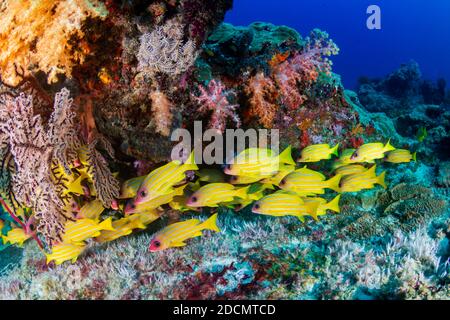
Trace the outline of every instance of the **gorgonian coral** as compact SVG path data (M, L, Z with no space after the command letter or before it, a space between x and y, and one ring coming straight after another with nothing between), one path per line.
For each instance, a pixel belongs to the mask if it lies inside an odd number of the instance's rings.
M228 99L236 94L230 90L226 90L226 88L220 81L212 80L207 87L199 86L200 96L192 96L200 106L199 113L205 113L212 112L211 119L209 125L210 128L218 130L220 132L224 132L228 118L231 119L238 128L241 124L239 117L236 112L238 105L232 105Z
M59 241L64 228L65 221L69 218L71 213L67 209L67 199L63 197L64 181L55 180L54 167L60 165L67 175L72 175L71 169L74 163L79 157L78 152L84 142L79 133L80 129L74 104L67 89L63 89L55 95L54 110L47 123L39 113L35 115L33 96L22 94L15 98L4 95L0 98L0 136L2 148L2 159L14 162L14 171L3 165L2 170L7 170L11 176L11 189L7 186L2 187L2 198L11 200L10 191L19 204L9 202L13 208L17 206L31 208L33 212L32 217L37 223L37 230L44 235L49 245ZM86 158L87 172L90 176L98 197L106 206L110 206L119 191L119 183L112 175L104 158L95 148L99 146L112 154L112 147L102 136L97 134L89 143Z
M176 76L185 72L193 65L197 57L197 49L194 41L189 39L185 42L184 26L181 22L181 19L176 17L166 22L164 25L156 27L152 32L142 34L140 48L137 56L139 60L138 69L142 71L148 71L152 74L157 72L161 72L172 76Z
M17 98L8 102L13 104L6 107L11 110L10 117L7 122L7 132L9 139L9 145L10 151L13 156L16 170L12 180L13 191L17 199L22 205L33 209L35 213L35 218L39 221L38 229L47 239L51 243L59 240L59 236L64 229L64 224L65 218L62 209L62 202L59 197L50 175L50 169L51 161L54 150L40 115L34 115L32 96L26 96L22 94ZM61 126L58 130L65 130Z
M21 1L4 0L0 2L0 48L0 71L3 81L11 85L17 85L21 79L18 71L26 76L31 72L42 71L47 74L49 83L57 81L57 74L64 74L70 77L74 66L78 63L82 63L89 52L88 48L83 49L81 45L84 34L82 30L83 23L89 18L103 19L107 15L107 11L102 2L97 0L74 0L70 1L54 0L25 0Z

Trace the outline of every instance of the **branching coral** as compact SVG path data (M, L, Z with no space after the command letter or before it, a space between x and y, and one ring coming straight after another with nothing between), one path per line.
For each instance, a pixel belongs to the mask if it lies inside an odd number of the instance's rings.
M173 76L179 75L187 71L193 65L198 53L194 42L191 40L184 41L184 27L179 18L173 18L163 25L158 27L150 33L144 33L141 38L141 45L137 56L139 61L138 69L142 71L148 71L152 74L160 72Z
M235 111L238 107L238 105L231 105L228 99L230 96L234 96L234 92L226 89L224 85L220 81L212 80L207 87L199 86L200 94L198 97L194 96L193 97L200 106L199 111L202 113L212 112L211 120L209 124L210 128L216 129L220 132L224 132L226 128L227 119L230 118L238 128L241 124L239 117Z
M89 18L105 18L107 11L102 2L95 0L80 0L66 1L40 0L36 1L28 0L21 1L3 0L0 4L0 45L2 49L0 53L0 71L3 81L15 86L22 79L17 70L27 75L31 72L43 71L47 74L49 83L57 81L57 74L64 74L70 78L74 65L83 62L90 50L81 48L82 40L84 36L82 29L83 23Z
M277 92L276 87L274 83L271 78L265 77L263 73L259 71L259 73L250 79L248 84L245 90L248 95L252 95L249 101L251 107L249 111L250 114L255 115L259 118L259 122L267 128L271 128L278 109L278 106L276 100L277 96Z

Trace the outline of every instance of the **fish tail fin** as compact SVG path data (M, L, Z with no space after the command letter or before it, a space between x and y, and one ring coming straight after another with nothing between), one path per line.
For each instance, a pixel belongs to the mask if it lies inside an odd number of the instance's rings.
M236 190L234 196L239 198L243 199L247 197L250 186L246 186L248 187L244 187Z
M387 187L385 180L385 177L386 173L384 170L384 172L380 174L377 178L377 183L383 187L385 190Z
M262 186L263 191L265 188L265 190L269 189L270 190L274 190L275 188L273 184L269 183L264 183Z
M115 230L112 225L112 219L110 216L109 218L100 223L99 226L102 229L100 230L104 230L115 231Z
M316 221L319 221L318 214L318 209L320 204L318 202L314 202L310 204L308 208L309 210L308 214Z
M375 165L374 164L371 168L364 172L364 174L366 174L371 177L375 177L376 175L376 170L377 166Z
M138 220L134 223L133 228L134 229L145 229L147 228L145 224L140 220Z
M414 162L417 162L417 152L415 152L412 154L412 158Z
M292 147L290 146L288 146L283 152L279 154L278 159L279 159L279 163L283 163L287 164L296 165L296 164L292 157Z
M217 220L218 214L216 213L213 215L205 221L204 221L202 225L202 229L206 229L211 230L216 232L220 232L220 230L218 226L217 225Z
M333 147L330 151L330 155L334 155L338 157L339 155L339 145L341 144L337 143L335 147Z
M340 194L337 196L331 201L327 204L327 209L337 213L340 213L340 209L339 204L341 195Z
M184 195L184 189L185 189L187 185L188 184L184 185L175 189L174 196L180 196Z
M340 181L342 177L342 175L341 174L337 174L332 178L327 181L327 186L328 188L333 190L337 192L340 192L340 186L339 188Z
M198 167L196 163L195 162L195 151L192 151L188 158L187 159L184 163L184 166L186 171L194 171L198 170Z
M390 140L391 139L389 139L384 148L385 152L390 151L396 150L396 148L391 145Z

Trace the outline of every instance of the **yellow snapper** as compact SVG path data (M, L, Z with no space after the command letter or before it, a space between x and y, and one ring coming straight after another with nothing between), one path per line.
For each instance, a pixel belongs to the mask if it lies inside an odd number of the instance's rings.
M255 201L259 200L265 196L265 191L268 189L273 189L273 186L269 184L256 184L249 187L248 192L245 198L235 198L233 201L223 204L227 207L229 207L238 211L244 208Z
M272 150L268 149L253 148L245 150L235 157L232 162L226 165L224 171L226 174L234 176L259 177L263 178L272 176L280 171L280 164L287 164L296 165L292 158L291 151L291 145L278 155L273 154Z
M132 233L134 229L145 229L146 227L144 223L142 222L140 218L133 217L133 216L126 217L113 222L112 221L112 225L114 229L113 231L103 230L100 235L95 238L95 241L102 243L112 241L121 237L126 236Z
M47 259L45 260L48 265L51 261L55 261L56 265L59 265L66 261L71 260L72 263L75 263L80 254L86 249L86 245L79 245L68 243L61 243L52 247L52 254L45 254Z
M62 192L64 196L70 193L71 193L79 195L82 195L86 193L86 188L84 184L84 180L89 180L90 178L86 173L82 173L72 181L67 183L65 186L66 186L65 190Z
M408 150L402 149L397 149L388 153L387 153L384 159L386 162L395 163L408 163L412 161L416 161L416 153L410 154L412 153Z
M232 176L229 178L229 182L234 185L238 185L249 184L255 183L263 179L263 177L258 177L260 176L255 177L251 176Z
M139 188L142 184L146 176L141 176L139 177L133 178L126 181L122 184L120 192L119 199L126 199L135 197Z
M280 166L280 171L276 174L271 177L267 178L264 179L260 181L261 183L274 185L275 186L279 186L280 183L282 179L292 172L295 171L295 166L293 165L284 165Z
M152 209L154 210L150 210L136 214L135 214L137 219L138 218L145 226L150 224L160 218L160 215L157 213L160 212L156 209ZM134 219L133 215L129 217L131 220Z
M375 184L379 184L384 188L386 188L385 179L385 172L376 177L376 165L375 165L365 172L359 174L355 174L343 177L340 183L341 192L355 192L360 191L365 189L369 189L373 188Z
M186 185L176 188L170 193L161 195L147 202L140 204L135 204L134 200L130 199L127 203L124 209L124 213L127 215L135 213L146 212L157 208L163 205L171 202L175 196L180 196L184 194L184 190L186 187Z
M221 232L217 225L217 213L203 222L197 219L192 219L172 224L168 226L156 234L151 241L149 248L149 252L155 252L174 247L181 247L186 245L185 241L192 238L202 236L202 230L209 230L217 232Z
M336 169L343 166L350 164L355 163L355 161L351 160L351 157L356 150L357 149L347 149L343 150L340 157L334 161L333 165L332 166L333 169Z
M7 244L8 242L12 244L17 244L18 246L22 246L27 239L31 238L31 234L27 234L22 228L14 228L9 231L6 236L2 234L2 239L4 244Z
M235 197L243 199L247 197L248 187L238 188L233 185L226 183L211 183L213 184L208 184L202 187L190 196L186 203L188 206L195 207L216 207L221 204L233 201Z
M310 205L306 205L302 199L296 193L281 191L275 193L267 196L254 203L252 208L252 212L258 214L280 217L287 216L295 216L303 222L305 216L310 216L317 221L317 213L318 203L311 203Z
M298 162L317 162L326 159L331 159L332 155L338 156L338 151L339 145L338 143L335 147L331 148L329 144L315 144L317 145L312 145L305 148L301 151L301 156L298 160Z
M317 216L325 215L327 210L333 211L340 214L340 210L339 203L341 195L337 195L334 199L327 203L325 199L317 197L313 198L302 198L306 206L308 206L312 204L318 204L317 209Z
M384 146L383 143L370 143L364 144L357 149L353 154L350 159L355 162L365 162L378 159L383 159L386 152L395 150L395 148L390 144L390 140Z
M112 218L109 218L100 223L94 220L90 219L81 219L74 222L72 221L67 222L66 225L65 232L62 239L64 243L80 244L84 241L90 238L96 237L100 235L102 230L106 230L113 231L114 229L112 225Z
M340 175L345 176L353 174L357 174L362 173L367 171L368 169L362 165L356 164L350 164L337 168L335 172L335 173Z
M194 152L192 152L184 164L177 160L173 161L168 164L153 171L145 178L134 199L136 205L147 202L159 196L173 192L173 187L182 182L186 177L184 172L199 169L195 163Z
M219 183L226 182L226 178L224 174L221 170L215 169L204 168L195 173L197 174L195 175L199 177L198 181L212 183Z
M90 219L96 221L97 221L105 209L101 201L97 199L92 201L91 201L82 206L77 215L77 219Z
M284 178L280 183L280 188L284 190L289 191L295 192L300 195L307 195L324 194L326 188L331 189L337 192L340 192L339 184L341 177L339 174L328 180L326 178L323 174L306 168L302 168L291 173Z

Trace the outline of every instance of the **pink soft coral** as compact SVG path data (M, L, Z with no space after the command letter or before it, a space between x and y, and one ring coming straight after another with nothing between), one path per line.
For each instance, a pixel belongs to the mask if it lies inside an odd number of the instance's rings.
M320 72L330 74L332 63L327 57L338 53L338 48L332 41L327 38L329 34L316 30L312 32L311 37L307 39L307 43L301 52L297 52L289 59L278 65L274 66L273 72L275 80L280 90L282 103L290 109L295 109L304 103L307 98L299 89L299 86L306 87L317 81Z
M199 86L200 96L193 96L193 98L202 106L198 109L200 113L212 112L211 119L209 125L209 127L217 130L222 133L225 131L227 119L230 118L239 128L241 124L239 116L235 112L238 105L231 105L227 98L236 94L230 90L226 90L225 86L220 81L212 80L207 87Z

